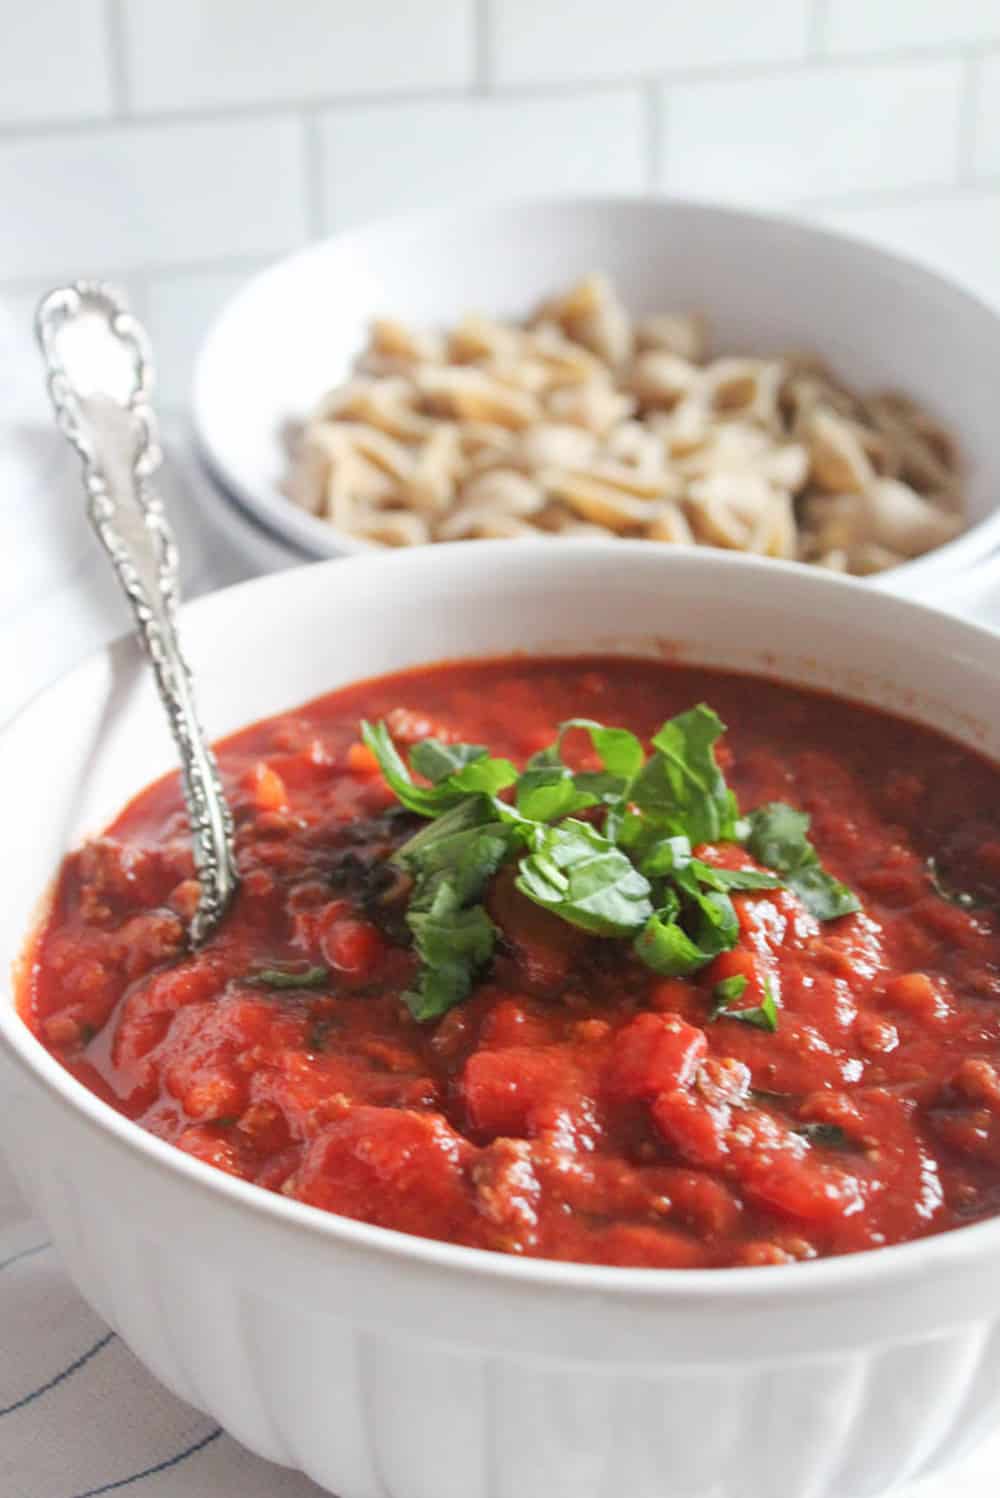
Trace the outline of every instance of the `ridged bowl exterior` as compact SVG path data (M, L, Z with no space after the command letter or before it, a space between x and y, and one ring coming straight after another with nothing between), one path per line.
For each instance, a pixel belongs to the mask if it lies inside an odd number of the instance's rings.
M1000 1419L1000 1320L994 1315L933 1335L878 1342L850 1351L781 1358L769 1357L764 1317L759 1345L734 1349L729 1368L672 1359L668 1326L658 1366L632 1366L563 1356L555 1317L549 1350L525 1357L481 1348L385 1324L341 1303L329 1314L309 1297L291 1296L278 1260L267 1284L241 1253L238 1228L227 1241L205 1243L182 1229L167 1237L147 1217L142 1170L124 1172L89 1139L83 1172L80 1129L41 1093L15 1087L16 1140L7 1139L20 1176L82 1293L169 1390L211 1416L254 1453L300 1470L342 1498L777 1498L866 1498L945 1464L975 1444Z
M298 1468L341 1498L865 1498L952 1461L1000 1420L1000 1223L989 1223L894 1250L788 1269L660 1272L526 1262L414 1239L338 1219L235 1181L145 1135L68 1078L7 1008L0 1011L3 1145L80 1290L162 1382L263 1457ZM523 606L507 637L583 641L594 634L589 590L604 547L584 558L562 547L546 562L506 546L473 549L475 558L338 563L235 591L194 612L189 633L197 649L217 654L234 619L244 619L258 683L271 675L272 708L222 660L217 668L230 683L226 728L383 665L359 644L388 577L412 600L430 586L446 614L490 594L506 611ZM774 610L794 639L799 678L857 670L854 632L870 633L869 679L911 694L913 713L933 722L953 709L964 737L996 751L997 722L971 718L992 667L996 643L978 631L873 592L749 562L719 567L682 555L666 569L627 546L614 549L615 579L603 594L604 625L634 634L652 579L666 577L682 612L698 601L701 658L733 656L703 600L709 578L718 589L720 619L742 593L763 642L776 638ZM139 786L159 768L145 748L148 726L137 703L139 668L119 651L70 678L27 712L0 762L20 774L59 722L74 722L74 738L63 738L34 852L25 815L26 902L37 897L61 847L76 839L83 768L110 755L109 781L88 811L100 822L124 796L123 765ZM339 647L361 666L302 659L301 624L273 624L289 601L334 629L344 609L361 631ZM421 626L404 618L415 660L447 654ZM29 904L6 914L11 958L26 927ZM139 737L101 738L122 713ZM408 659L393 638L378 646L390 663ZM469 627L451 652L482 650ZM262 641L268 627L278 633L276 665ZM546 577L544 608L529 602Z

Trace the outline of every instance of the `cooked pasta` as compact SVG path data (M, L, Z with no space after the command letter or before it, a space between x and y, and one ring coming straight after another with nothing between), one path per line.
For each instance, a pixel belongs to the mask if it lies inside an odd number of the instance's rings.
M880 571L942 545L964 526L960 466L954 440L909 398L893 392L864 396L846 389L817 355L710 355L705 321L697 315L664 314L632 320L607 279L594 274L547 302L523 326L470 315L446 332L417 331L387 317L375 320L352 379L327 393L294 437L287 491L296 503L350 535L384 547L492 537L596 536L637 537L663 543L708 545L807 562L860 575Z

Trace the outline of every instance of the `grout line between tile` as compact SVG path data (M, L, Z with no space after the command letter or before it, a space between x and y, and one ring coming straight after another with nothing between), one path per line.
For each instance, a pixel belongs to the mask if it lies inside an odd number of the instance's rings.
M201 260L173 263L146 262L135 266L77 264L64 266L59 272L46 276L14 276L0 280L0 297L5 293L15 295L32 294L44 287L51 287L80 276L97 275L110 279L127 280L130 285L140 283L148 290L152 282L161 278L224 274L251 275L281 257L276 255L224 256L216 260ZM290 244L286 254L298 247Z
M95 265L68 263L58 272L47 276L29 275L0 278L0 292L14 295L31 294L79 275L98 274L128 279L131 285L140 280L147 289L154 279L219 274L250 275L297 247L290 242L288 250L271 254L227 255L170 262L145 261L135 265L119 264ZM910 185L896 189L887 188L811 198L796 198L766 205L763 212L799 216L841 210L890 208L929 199L945 202L994 197L1000 202L1000 175L994 174L966 182ZM662 109L659 170L664 171L667 165L664 145L669 151L669 99L669 95L659 101ZM744 205L734 200L733 206L738 208ZM665 185L661 182L657 186L662 191Z
M488 93L492 92L493 71L492 66L492 23L491 0L473 0L473 92Z
M130 102L126 71L123 67L116 86L123 94L122 104L129 112L117 118L83 116L77 119L40 119L29 124L0 124L0 142L108 130L139 130L162 126L223 123L244 119L288 118L306 108L315 111L387 107L468 97L467 86L460 84L374 92L352 92L309 98L291 98L176 110L137 111ZM884 52L811 56L800 58L658 71L658 81L689 85L771 79L793 76L806 69L880 68L890 70L920 63L967 62L970 50L952 46L935 49L900 49ZM649 81L649 74L626 70L618 75L581 79L485 85L497 100L574 97L585 98L598 93L624 89ZM121 0L106 0L109 15L120 15ZM979 51L982 56L998 50L987 44ZM124 50L116 44L116 53Z
M124 0L105 0L105 30L108 49L114 120L120 121L129 115L130 96L124 14L122 7Z
M830 0L813 0L808 19L806 40L807 56L810 61L824 57L827 39Z
M643 134L645 187L649 191L654 192L660 187L663 170L663 140L668 110L668 103L663 90L656 82L650 81L644 85L642 98L643 116Z
M305 195L305 220L308 237L313 240L324 233L328 215L327 210L323 144L321 124L317 114L309 110L302 117L304 176L303 188Z
M975 163L977 142L979 109L983 87L982 64L982 54L970 52L966 59L963 86L960 103L957 160L957 178L960 184L972 184L976 179Z

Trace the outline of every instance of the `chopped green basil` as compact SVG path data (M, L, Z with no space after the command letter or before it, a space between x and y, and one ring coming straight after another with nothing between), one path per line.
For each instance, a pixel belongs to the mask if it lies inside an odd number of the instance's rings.
M280 990L304 989L324 987L328 982L330 977L329 969L323 966L295 967L291 965L283 966L275 966L255 969L248 976L248 981L264 986Z
M495 815L493 808L484 796L469 796L421 828L397 849L392 862L408 865L420 862L432 845L462 831L489 823Z
M577 778L565 765L549 764L530 764L518 779L515 802L518 813L531 821L549 822L596 804L598 798L588 790L577 785Z
M410 754L411 768L435 785L474 762L489 757L486 746L466 744L447 744L434 738L428 738L415 744Z
M667 887L664 893L664 902L649 918L634 944L635 953L644 963L662 976L682 977L691 975L734 946L738 935L738 922L734 907L726 894L713 891L704 894L695 886L693 890L685 890L683 899L674 888Z
M749 815L748 849L758 861L782 874L785 882L799 897L812 914L819 920L832 920L862 909L857 896L843 883L823 869L816 850L807 837L810 824L809 815L783 803L767 803Z
M362 724L362 736L402 805L429 821L392 855L413 879L406 919L422 966L408 1003L418 1019L435 1018L466 996L495 949L496 930L481 902L489 879L506 863L516 863L516 889L536 904L594 936L630 939L640 961L664 976L689 976L738 943L740 925L730 894L793 887L814 914L827 920L860 908L855 895L824 870L808 838L809 817L777 802L743 820L714 754L724 726L712 709L702 704L665 722L653 738L650 758L634 733L578 717L560 724L554 743L532 756L521 775L507 759L493 758L485 746L428 739L414 746L407 766L384 723ZM716 986L713 1018L727 1017L771 1031L777 1027L777 1006L771 992L753 1009L729 1009L747 986L739 976ZM693 855L695 846L718 841L747 842L751 853L771 871L719 868ZM602 769L575 772L563 760L563 742L573 730L587 733ZM511 801L498 794L513 785Z
M629 794L640 812L668 834L685 834L693 845L734 838L738 808L715 758L714 746L725 727L714 711L704 703L666 722L651 741L655 752L635 778Z
M548 822L600 803L619 814L632 779L642 766L644 755L639 739L627 730L607 727L590 719L571 719L560 725L555 743L534 755L517 781L516 804L518 812L529 819ZM562 746L565 735L572 729L587 731L603 766L601 771L571 771L562 758Z
M427 909L411 910L407 917L421 962L421 968L416 985L403 996L415 1020L424 1021L438 1018L467 997L476 974L492 957L496 938L496 928L482 905L461 906L453 884L445 880L438 884Z
M495 945L496 929L480 902L487 884L505 860L511 847L511 829L501 821L469 826L469 815L461 813L464 803L432 825L441 830L449 821L453 829L436 838L429 837L430 828L423 829L397 852L396 857L413 875L414 884L406 917L421 964L415 988L403 996L415 1018L422 1021L437 1018L466 997L479 970L489 961ZM483 796L474 799L481 810L490 806Z
M720 892L737 891L754 891L779 888L783 886L783 880L775 874L752 870L721 868L709 865L698 859L692 859L691 870L701 884Z
M741 1009L729 1009L731 998L718 996L710 1014L710 1020L729 1019L773 1033L777 1031L779 1020L777 1003L769 985L765 985L764 996L759 1006Z
M516 884L519 890L536 903L574 925L599 936L628 936L639 930L652 913L649 883L623 852L589 824L569 817L557 826L537 825L530 836L528 855L521 860Z
M631 782L643 766L646 757L639 739L631 732L622 728L608 727L594 720L582 718L573 718L561 724L558 732L557 749L560 755L563 739L568 732L575 729L586 731L590 737L593 748L601 760L604 770L619 779Z
M434 781L429 787L417 786L396 748L386 724L361 722L361 739L375 756L385 779L402 804L410 810L427 817L435 817L459 803L468 796L477 794L494 795L517 779L517 771L509 760L491 758L481 746L459 745L444 745L435 740L425 740L413 750L413 767Z
M713 991L713 997L716 1004L725 1008L730 1002L741 997L748 985L748 980L743 974L736 974L715 984Z

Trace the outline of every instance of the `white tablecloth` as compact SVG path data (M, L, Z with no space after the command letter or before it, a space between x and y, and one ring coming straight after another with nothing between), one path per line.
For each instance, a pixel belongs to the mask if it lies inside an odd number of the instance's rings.
M206 1419L165 1392L77 1295L39 1223L31 1219L0 1159L0 1498L90 1498L123 1491L147 1498L307 1498L320 1492L311 1482L253 1457ZM27 331L6 325L0 307L0 636L4 640L0 693L0 722L40 686L129 624L104 557L84 520L75 458L50 426L36 358ZM280 554L240 539L237 527L221 527L201 504L204 491L189 458L182 420L164 429L175 460L162 485L182 548L186 596L247 577ZM909 1491L921 1498L994 1498L1000 1487L1000 1434L993 1443L948 1477Z

